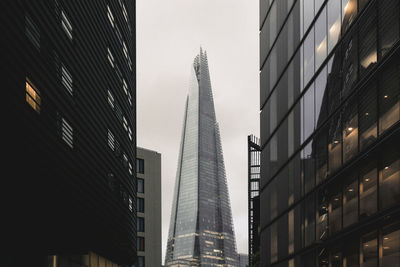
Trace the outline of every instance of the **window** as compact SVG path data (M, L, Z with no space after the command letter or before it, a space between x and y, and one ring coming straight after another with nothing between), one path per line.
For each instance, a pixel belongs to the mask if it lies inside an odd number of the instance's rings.
M362 237L361 240L361 245L360 266L362 267L377 267L378 265L378 249L377 236L376 232L373 232Z
M342 222L342 209L341 211L342 205L342 200L341 193L336 193L331 196L329 206L329 226L330 234L334 234L340 230L342 225L341 220Z
M110 150L115 151L115 140L114 135L109 129L108 131L108 146L112 149Z
M145 251L145 241L144 237L142 237L138 236L137 239L137 250L140 251Z
M379 124L379 128L380 134L384 132L388 129L400 119L400 79L398 70L398 66L391 64L383 70L380 80L379 89L379 107L380 113Z
M302 175L304 182L304 189L305 193L307 193L311 191L315 186L315 162L314 157L312 151L312 142L309 142L302 151L301 159L302 167Z
M112 25L113 28L115 24L114 17L111 10L109 5L107 5L107 16L111 25Z
M362 27L359 27L360 33L359 32L360 40L359 50L360 64L360 75L362 76L368 72L377 62L377 30L376 23L377 25L376 14L376 9L369 9L370 11L367 15L362 17L364 18L361 22Z
M371 215L377 211L377 170L375 166L374 167L375 163L371 162L367 162L365 166L373 166L367 169L366 169L361 172L360 181L360 189L359 187L360 195L360 218Z
M144 213L144 207L145 209L144 204L144 199L142 198L137 198L137 206L138 212Z
M125 79L123 79L123 89L126 95L128 95L128 86Z
M109 103L112 109L114 109L114 97L111 91L109 90L107 90L108 99L108 103Z
M288 253L290 254L294 253L294 235L295 237L294 230L294 210L292 209L288 214Z
M73 95L73 82L72 77L70 73L63 63L61 66L61 80L62 84L67 91L72 95Z
M342 0L342 11L343 29L342 28L343 33L347 30L354 20L357 14L357 0Z
M128 125L128 136L131 141L132 141L132 131L130 127Z
M328 146L327 141L328 138L327 131L326 127L322 128L317 134L314 139L313 148L313 154L315 155L316 167L316 183L318 184L320 183L327 178L328 170L328 155L327 150Z
M273 263L277 261L278 259L278 228L277 221L270 226L270 263Z
M122 9L122 12L127 23L128 23L128 14L125 6L123 2L121 1L123 0L119 0L120 5Z
M341 11L340 13L341 5L340 0L329 0L328 5L327 3L328 11L328 53L330 53L337 42L340 34L341 24Z
M342 81L343 85L342 90L342 98L344 98L352 92L354 85L358 78L358 65L359 67L358 57L356 32L354 29L345 39L342 44Z
M376 81L372 81L365 89L360 91L358 98L360 99L359 104L358 121L359 119L359 127L360 135L359 133L360 143L360 150L361 150L367 147L375 141L377 137L377 88Z
M125 152L123 152L123 164L126 166L128 166L128 158Z
M315 69L317 70L325 59L327 55L327 42L326 21L326 8L324 8L320 14L318 20L316 21L315 28Z
M331 174L341 166L341 135L340 118L339 114L336 114L331 120L329 124L328 148L329 158L329 174Z
M138 256L137 261L137 266L135 267L145 267L145 257L143 256Z
M114 58L110 49L111 48L107 48L107 53L108 51L107 57L109 61L111 66L114 68Z
M129 162L128 165L128 171L130 175L133 175L132 169L133 170L131 162Z
M137 217L137 232L143 232L145 231L144 218L142 217Z
M380 44L379 50L382 57L386 55L387 53L392 47L399 39L400 26L399 25L400 8L400 4L398 0L387 0L385 1L380 1L378 6L379 10L378 9L379 19L379 46Z
M315 208L314 197L315 196L311 195L306 198L305 202L303 202L304 206L304 241L305 241L304 245L307 246L313 243L315 239Z
M397 154L392 152L389 158L383 160L382 168L379 173L380 185L380 208L386 208L391 207L400 203L400 160Z
M356 176L354 177L350 177L353 182L345 186L343 194L343 226L346 227L356 222L357 222L358 218L358 180Z
M72 39L72 26L64 11L61 11L61 24L63 29L69 38L71 41Z
M305 87L312 77L314 73L314 27L309 33L305 40L303 45L304 51L304 85ZM310 0L305 0L308 1Z
M304 142L313 132L315 127L314 122L315 124L315 120L314 99L315 98L314 91L314 84L311 84L311 85L307 90L302 99L301 105L302 115L302 135L301 142Z
M136 165L137 169L137 171L136 169L137 173L145 174L144 173L144 161L143 159L137 158L136 162L137 166Z
M303 32L305 33L309 27L314 17L314 0L302 0L302 2L304 2L303 10L304 14L303 18L304 24L304 30Z
M128 201L129 210L132 212L133 210L133 201L131 196L129 196Z
M38 50L40 47L40 32L39 28L33 20L27 13L25 17L26 28L25 33L28 38L34 45Z
M320 240L325 240L328 236L328 206L329 208L328 198L326 194L326 190L321 190L318 195L318 201L317 222L317 239Z
M26 78L26 102L38 113L40 113L41 99L39 90L38 90L28 78Z
M344 107L343 116L342 134L343 146L343 162L346 162L356 155L358 151L358 120L357 103L355 98L346 102Z
M144 193L144 179L138 178L137 179L137 192L140 193Z
M125 116L121 117L123 118L123 126L126 131L128 131L128 124L127 120Z
M73 148L73 129L71 125L69 124L65 118L61 117L61 135L63 142L64 140L66 144L72 148Z
M395 266L399 264L400 260L400 230L395 226L390 226L385 229L383 229L383 245L382 243L383 249L382 266Z

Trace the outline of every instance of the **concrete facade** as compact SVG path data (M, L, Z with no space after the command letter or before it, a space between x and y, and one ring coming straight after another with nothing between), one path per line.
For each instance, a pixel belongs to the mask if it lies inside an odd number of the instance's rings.
M140 218L144 218L144 231L141 230L137 224L137 235L144 238L144 251L139 251L140 247L138 245L138 261L136 265L137 267L146 266L150 267L155 266L160 266L162 257L161 254L161 245L162 241L161 236L161 160L161 153L143 148L137 147L137 165L138 191L137 195L138 201L138 210L137 215L139 224ZM144 199L144 212L140 212L139 199ZM143 179L144 183L143 191L139 187L140 179Z

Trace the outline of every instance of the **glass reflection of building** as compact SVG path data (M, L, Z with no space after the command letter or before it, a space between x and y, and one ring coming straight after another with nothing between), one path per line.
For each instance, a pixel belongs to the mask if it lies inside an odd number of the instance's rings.
M261 125L261 174L260 197L261 227L260 237L261 251L261 266L396 266L400 263L400 144L399 140L400 134L400 1L393 0L260 0L260 93Z
M185 111L180 151L171 216L165 263L166 266L238 266L238 258L232 222L232 218L227 185L219 128L216 118L207 59L207 54L200 49L200 53L195 57L191 71L191 77Z

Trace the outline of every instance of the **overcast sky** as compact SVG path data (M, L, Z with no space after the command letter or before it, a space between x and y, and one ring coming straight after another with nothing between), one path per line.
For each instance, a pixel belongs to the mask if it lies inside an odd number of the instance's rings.
M221 137L234 223L238 252L247 254L247 134L258 134L259 130L258 19L258 0L137 0L137 145L162 153L162 254L164 259L171 210L173 190L175 180L180 140L191 64L198 53L200 44L207 52L217 119L220 125Z

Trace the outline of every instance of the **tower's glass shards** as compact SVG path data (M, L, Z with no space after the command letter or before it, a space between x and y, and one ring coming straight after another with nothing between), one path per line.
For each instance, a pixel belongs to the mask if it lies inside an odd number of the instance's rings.
M219 129L216 120L207 59L207 54L200 49L200 54L196 56L192 68L188 95L186 104L176 180L167 248L167 252L165 260L166 266L238 266L235 237L233 230L231 213Z

